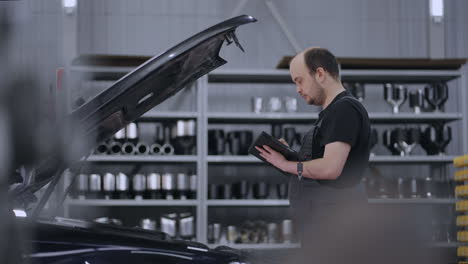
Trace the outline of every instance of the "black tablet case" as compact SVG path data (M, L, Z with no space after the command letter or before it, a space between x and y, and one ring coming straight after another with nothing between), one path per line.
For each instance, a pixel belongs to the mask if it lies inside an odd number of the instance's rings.
M298 152L295 151L289 147L282 143L277 139L267 133L263 131L257 138L250 148L249 149L249 153L253 155L263 161L268 163L261 155L260 157L260 152L254 147L257 146L263 147L261 146L266 145L268 146L274 150L282 154L287 160L292 161L298 161L299 157Z

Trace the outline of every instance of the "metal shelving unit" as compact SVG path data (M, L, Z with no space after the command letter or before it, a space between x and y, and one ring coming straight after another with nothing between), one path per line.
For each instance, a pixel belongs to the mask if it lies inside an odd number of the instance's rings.
M404 199L392 198L383 199L377 198L370 198L372 199L368 199L369 204L424 204L428 205L443 204L455 204L456 200L455 199L445 198L402 198Z
M318 118L318 113L263 113L255 114L248 112L243 113L221 112L211 112L207 114L209 123L285 123L289 122L300 123L310 123L314 121ZM404 113L395 114L387 113L380 113L374 112L369 114L372 123L425 123L433 121L450 122L460 120L462 119L462 113L420 113L422 114Z
M197 206L197 200L142 200L124 199L120 200L114 199L116 200L94 199L67 199L66 201L67 205L76 206L147 206L145 207L152 206L163 206L167 207L172 206Z
M207 203L208 206L220 206L239 207L246 206L250 207L265 206L278 207L285 206L289 206L289 200L284 200L270 199L258 200L252 199L254 200L208 200ZM367 200L369 204L425 204L429 205L442 204L455 204L456 199L446 198L397 198L371 198Z
M228 69L218 69L196 81L197 97L197 112L149 112L142 117L141 121L146 122L175 119L196 119L197 125L197 155L191 156L126 156L122 155L104 156L92 155L88 160L94 163L169 163L173 164L196 163L196 171L199 176L197 200L144 200L140 201L128 200L67 200L65 206L83 206L97 207L112 206L116 207L123 206L159 207L169 208L172 206L196 208L196 240L203 243L207 242L208 210L217 207L287 207L290 203L286 200L208 200L206 195L208 190L208 166L212 164L261 164L260 160L250 156L214 156L208 155L207 146L207 136L208 124L296 123L310 123L317 119L319 113L269 113L255 114L251 113L213 112L208 111L208 96L210 83L275 83L292 84L288 70ZM409 83L425 83L433 81L449 81L460 77L465 80L462 70L342 70L342 81L364 81L368 83L378 83L390 81L397 81ZM406 113L397 114L373 112L369 113L372 123L400 124L409 123L426 123L434 121L450 122L462 120L465 133L468 125L461 111L453 113L424 113L420 114ZM70 66L70 73L85 77L91 80L118 80L136 67L104 67ZM370 158L370 162L391 164L406 163L450 164L454 156L411 156L407 157L389 156L374 156ZM423 205L444 204L453 204L456 199L369 199L369 204L419 204ZM231 247L241 249L263 250L291 248L297 248L300 244L227 244ZM436 244L441 247L451 247L454 243L441 243ZM463 99L465 95L463 80L461 86ZM463 137L463 144L466 145L466 139ZM210 247L218 246L210 243Z
M425 83L433 81L448 81L460 77L460 70L341 70L341 76L343 81L365 81L366 83L377 82L384 82L401 81L409 83ZM241 69L219 69L221 70L216 70L209 74L209 82L216 82L247 83L255 82L266 83L292 83L288 70L277 70Z
M165 120L180 119L195 119L199 116L197 112L169 112L171 111L159 112L152 111L144 114L139 120L142 121L156 122Z
M146 163L150 162L159 163L190 163L197 162L197 156L191 155L172 155L168 156L160 155L91 155L86 161L93 162L111 162L115 163L119 162L132 163Z
M208 206L231 206L235 207L242 206L289 206L289 201L287 200L275 199L262 199L260 200L208 200L207 203Z
M407 156L403 157L397 156L384 156L376 155L370 157L370 162L373 163L452 163L454 156L449 155L439 156ZM212 163L258 163L260 164L264 162L253 156L215 156L211 155L206 158L207 162Z

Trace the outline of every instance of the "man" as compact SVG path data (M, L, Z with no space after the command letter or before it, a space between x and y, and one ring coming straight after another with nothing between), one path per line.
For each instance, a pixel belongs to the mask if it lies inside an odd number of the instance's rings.
M339 69L336 59L331 52L323 48L309 48L295 56L290 64L290 75L297 87L296 90L308 104L319 105L323 108L315 125L305 136L299 154L301 161L288 161L279 153L265 145L256 147L262 157L277 168L291 175L289 182L289 198L294 222L299 229L299 233L302 243L307 247L314 249L314 255L321 254L320 249L326 246L326 239L329 239L328 232L333 232L328 228L335 229L345 221L347 214L352 214L353 209L359 210L368 202L361 182L363 171L367 166L369 158L369 147L370 124L367 112L358 100L354 99L349 92L345 90L340 80Z

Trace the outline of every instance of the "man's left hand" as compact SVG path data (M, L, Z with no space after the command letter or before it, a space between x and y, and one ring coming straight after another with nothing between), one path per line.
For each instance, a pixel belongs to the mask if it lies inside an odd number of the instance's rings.
M274 166L282 170L283 170L284 165L287 161L283 155L266 145L261 146L263 147L255 146L255 148L260 152L260 156L261 156L267 161Z

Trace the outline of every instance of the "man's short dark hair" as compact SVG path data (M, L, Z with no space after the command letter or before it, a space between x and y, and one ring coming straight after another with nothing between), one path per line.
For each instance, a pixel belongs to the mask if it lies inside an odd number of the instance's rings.
M304 52L304 59L305 63L308 68L310 73L316 72L317 68L321 67L331 75L334 79L339 80L339 69L337 61L334 55L328 50L324 48L312 48Z

